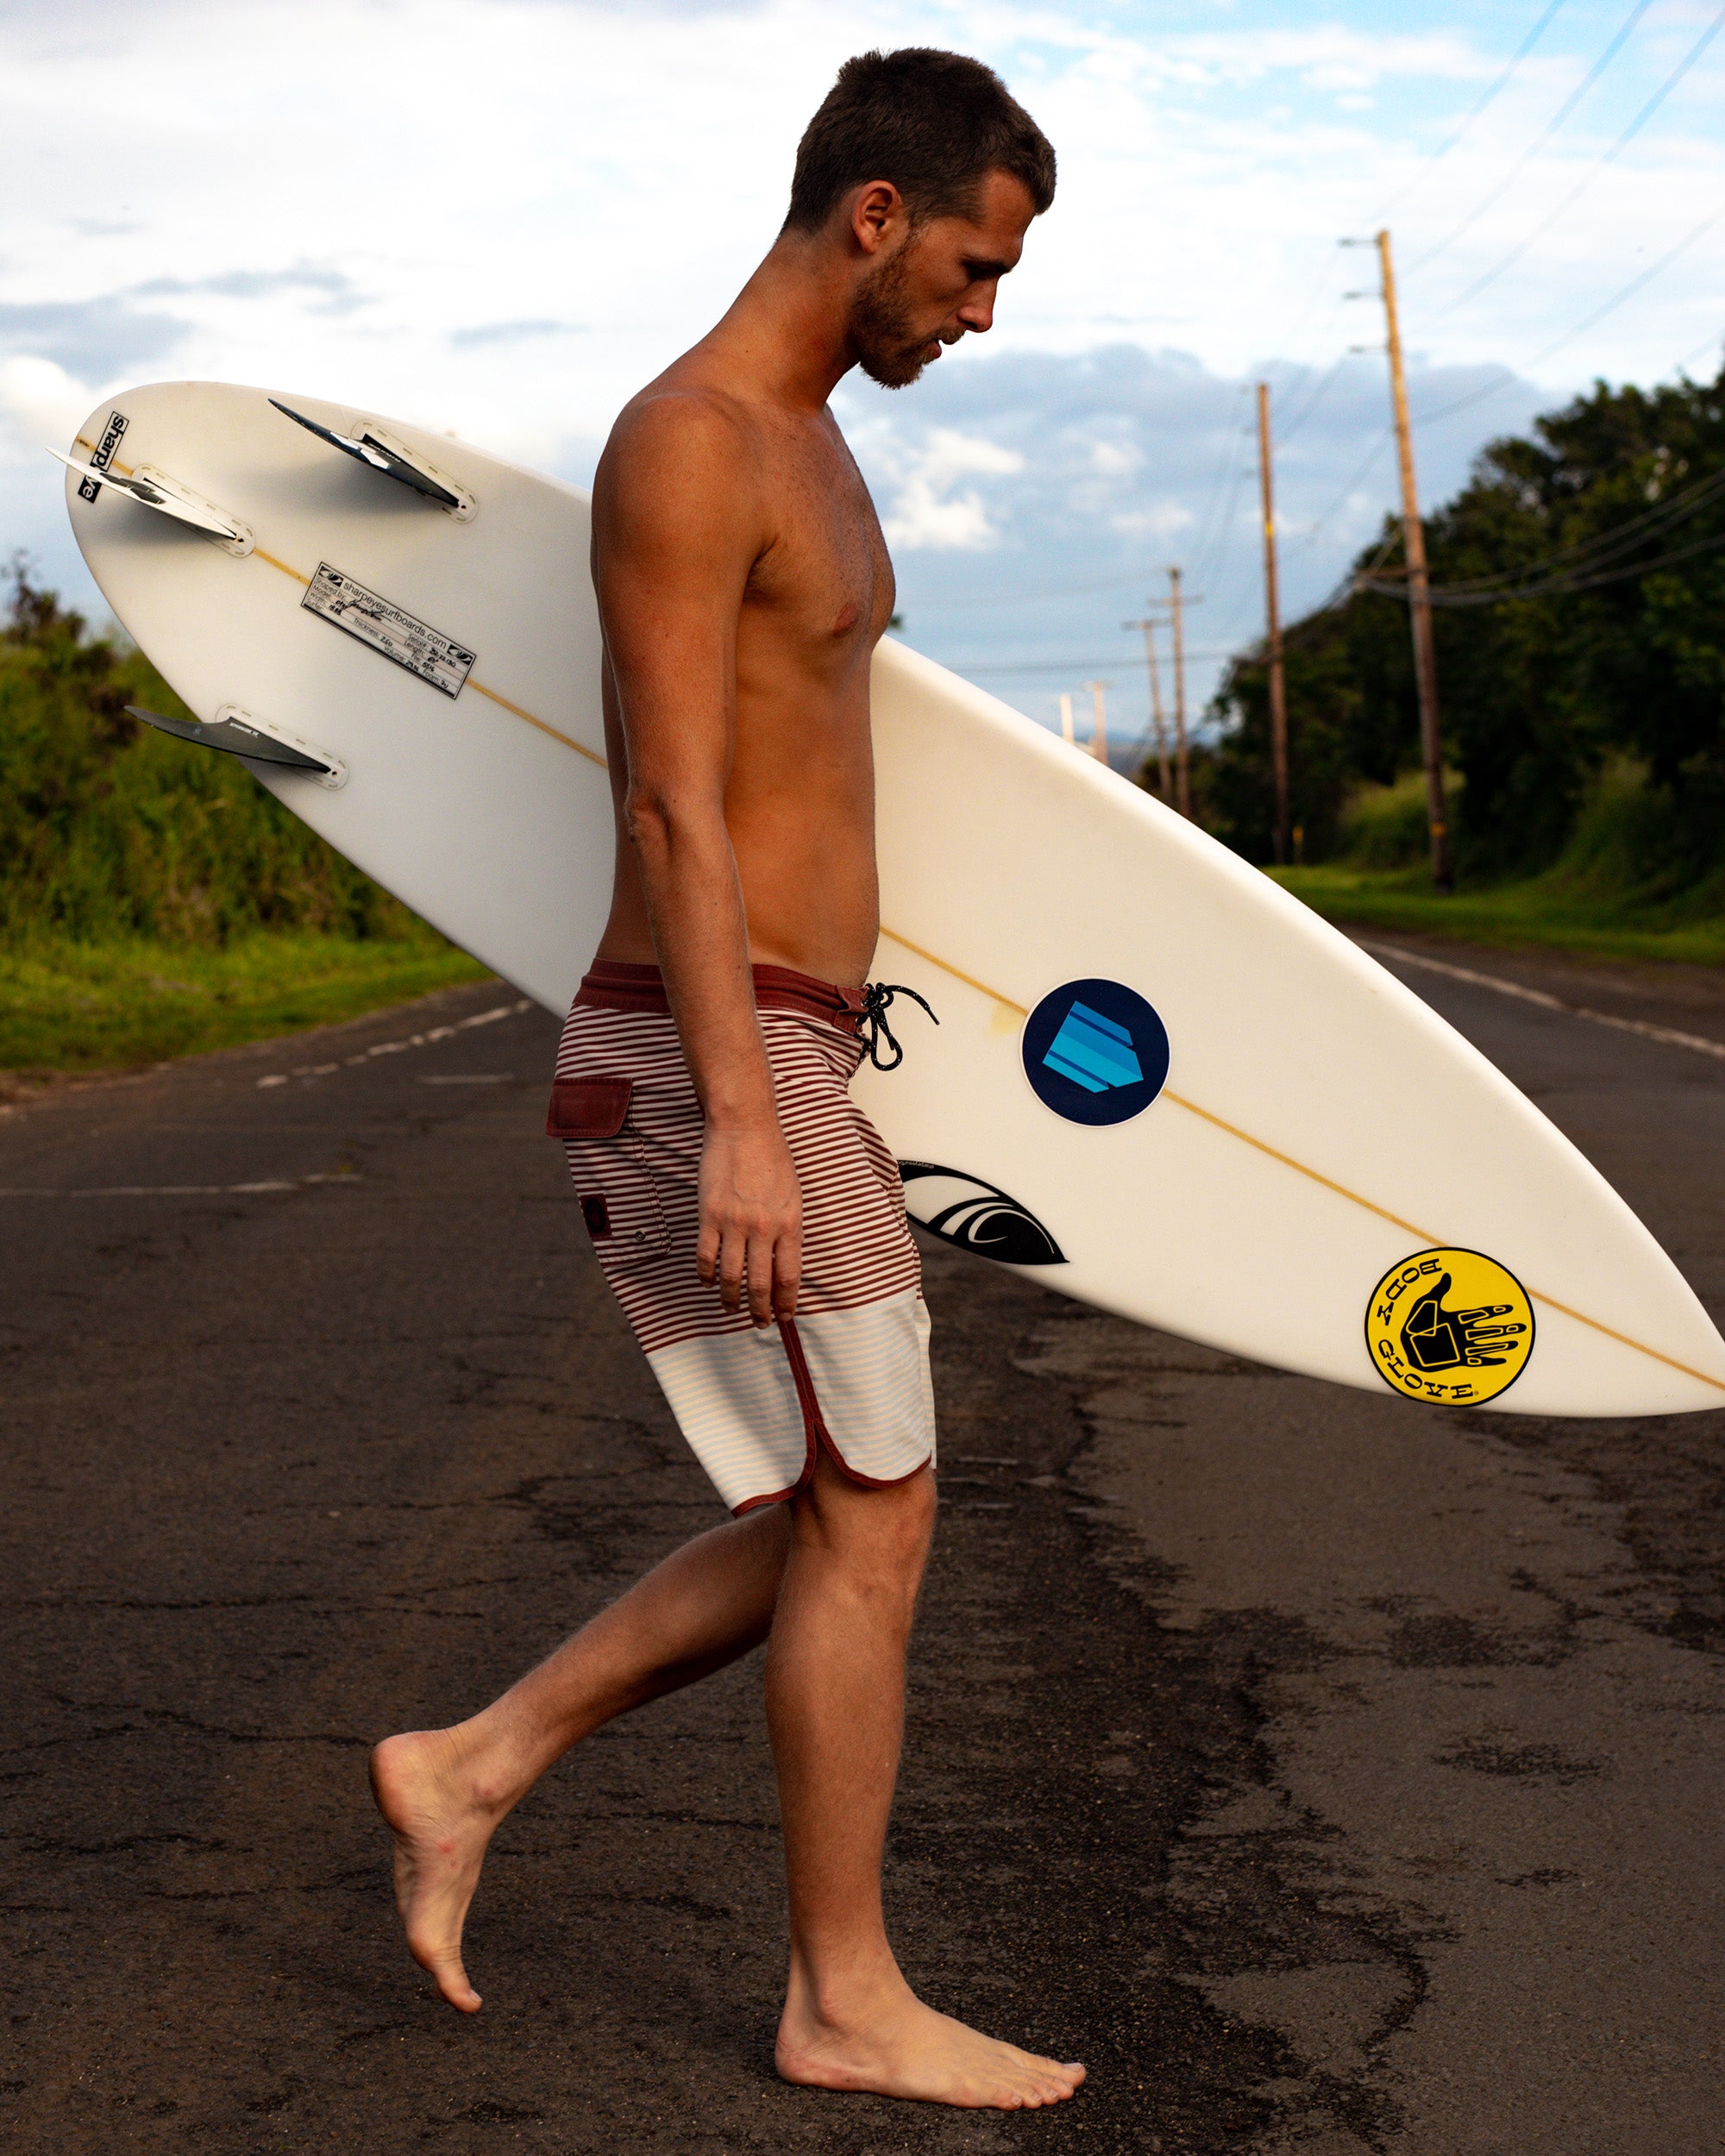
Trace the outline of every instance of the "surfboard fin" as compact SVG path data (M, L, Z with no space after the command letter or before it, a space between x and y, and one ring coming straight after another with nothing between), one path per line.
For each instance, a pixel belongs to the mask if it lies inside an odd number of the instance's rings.
M126 476L111 469L83 464L48 444L48 453L77 473L85 484L112 489L142 505L159 511L217 541L229 551L244 555L253 551L254 542L251 530L241 520L210 504L185 486L149 466L140 467Z
M210 723L184 721L129 705L125 707L129 714L158 730L191 742L257 762L264 762L305 773L327 788L336 789L347 783L347 768L339 759L260 720L232 705L224 705Z
M463 521L471 517L476 506L472 497L367 422L361 422L358 435L345 435L325 426L273 398L268 400L276 410L321 439L373 470L400 482Z

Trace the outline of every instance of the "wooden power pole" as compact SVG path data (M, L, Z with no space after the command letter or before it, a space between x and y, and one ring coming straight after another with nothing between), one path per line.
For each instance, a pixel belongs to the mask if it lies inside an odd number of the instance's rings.
M1155 746L1158 770L1160 798L1166 803L1171 803L1173 793L1159 671L1154 644L1155 619L1147 617L1123 624L1122 628L1141 630L1145 639Z
M1060 693L1059 699L1063 738L1070 745L1074 744L1075 737L1072 699L1070 693Z
M1191 809L1183 636L1183 609L1181 568L1171 566L1169 571L1172 627L1175 699L1176 805L1181 814L1190 819Z
M1276 865L1285 865L1289 858L1289 819L1287 721L1283 643L1279 612L1270 415L1270 390L1267 382L1257 385L1258 418L1264 560L1270 742L1275 801L1273 849Z
M1437 683L1427 560L1419 506L1389 236L1387 228L1375 235L1381 269L1395 423L1398 448L1409 612L1426 783L1432 870L1435 888L1447 893L1453 887L1443 778Z
M1113 684L1093 680L1083 685L1092 693L1094 719L1091 754L1106 765L1108 760L1105 699L1106 690Z

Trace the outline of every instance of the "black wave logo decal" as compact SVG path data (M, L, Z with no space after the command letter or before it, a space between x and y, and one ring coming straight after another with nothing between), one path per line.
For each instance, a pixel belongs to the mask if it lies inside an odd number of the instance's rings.
M917 1161L899 1163L909 1216L956 1247L1005 1263L1020 1265L1065 1263L1064 1254L1044 1225L1014 1198L982 1180L941 1165Z

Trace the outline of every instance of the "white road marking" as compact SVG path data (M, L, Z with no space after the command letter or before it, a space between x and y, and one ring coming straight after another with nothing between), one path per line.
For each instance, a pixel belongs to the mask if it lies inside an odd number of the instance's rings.
M1382 959L1404 963L1546 1009L1668 1044L1681 1047L1725 1061L1725 1044L1710 1038L1593 1010L1498 976L1487 975L1394 946L1362 942L1360 947Z
M295 1191L320 1185L357 1182L364 1177L346 1170L311 1175L294 1180L271 1180L241 1182L224 1186L124 1186L94 1188L0 1188L0 1198L87 1199L274 1194Z
M278 1087L297 1079L302 1080L331 1075L344 1067L354 1067L381 1056L403 1052L454 1037L461 1031L492 1024L534 1007L532 1000L524 998L511 1005L499 1006L448 1025L441 1026L401 1039L380 1043L339 1062L298 1067L289 1071L267 1075L255 1081L258 1089Z

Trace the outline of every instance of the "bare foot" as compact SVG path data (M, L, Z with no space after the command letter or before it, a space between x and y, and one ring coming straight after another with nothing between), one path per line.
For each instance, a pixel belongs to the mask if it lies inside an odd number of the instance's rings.
M484 1801L473 1790L471 1773L463 1771L460 1749L451 1732L430 1731L396 1734L378 1745L370 1757L371 1782L377 1804L393 1836L396 1900L412 1957L433 1976L442 1996L463 2012L477 2012L482 2001L467 1977L461 1952L461 1931L491 1834L508 1807Z
M1069 2100L1087 2076L1083 2065L1042 2059L988 2037L925 2006L905 1986L853 2023L840 2025L787 2004L775 2048L780 2076L792 2083L841 2090L865 2091L964 2108L1033 2109Z

